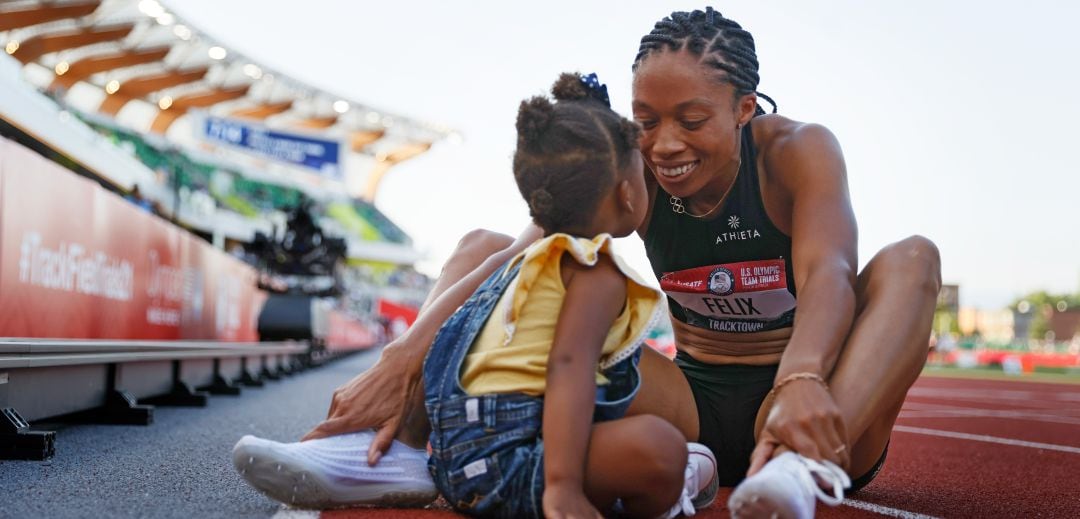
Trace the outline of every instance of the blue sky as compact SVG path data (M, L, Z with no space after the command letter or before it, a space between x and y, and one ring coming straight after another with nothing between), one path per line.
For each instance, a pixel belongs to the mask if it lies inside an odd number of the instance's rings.
M784 116L826 125L837 135L845 152L854 207L859 221L861 264L885 244L915 233L933 238L942 251L944 281L961 284L961 304L996 309L1029 290L1080 291L1080 181L1075 161L1080 113L1079 35L1080 3L1061 1L924 1L892 2L719 1L712 5L755 35L762 79L759 89L776 99ZM436 2L254 1L173 0L165 3L209 35L273 68L377 108L447 124L464 133L463 144L440 144L425 155L397 167L385 181L376 204L402 225L430 257L420 267L433 275L464 232L479 227L515 234L529 219L513 182L510 163L515 138L513 122L519 100L543 92L562 70L596 72L608 86L615 109L629 114L631 66L641 36L669 11L702 8L705 4L648 1ZM649 272L639 241L621 240L620 249L641 272Z

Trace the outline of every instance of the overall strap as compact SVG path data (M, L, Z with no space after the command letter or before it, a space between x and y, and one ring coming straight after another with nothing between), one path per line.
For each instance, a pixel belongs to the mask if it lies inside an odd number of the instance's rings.
M494 272L444 326L434 342L427 362L436 362L435 367L441 366L439 386L443 396L454 394L465 394L460 385L460 372L461 366L474 341L492 313L500 298L520 270L521 261L512 264L508 263ZM444 333L449 333L448 337L443 338Z

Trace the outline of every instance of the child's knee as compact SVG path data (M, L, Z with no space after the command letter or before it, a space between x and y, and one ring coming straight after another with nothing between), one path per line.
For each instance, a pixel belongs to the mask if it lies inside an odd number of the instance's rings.
M671 486L678 488L682 487L687 459L686 439L678 429L664 419L651 415L634 416L634 451L642 461L644 469L661 483L662 487Z

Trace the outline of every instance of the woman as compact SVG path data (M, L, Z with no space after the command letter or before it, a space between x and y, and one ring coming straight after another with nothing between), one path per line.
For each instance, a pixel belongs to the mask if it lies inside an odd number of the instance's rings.
M818 461L838 464L853 476L853 491L869 482L883 463L891 429L906 393L925 361L928 334L940 281L937 248L924 237L911 237L885 247L857 274L857 234L840 146L826 128L764 113L757 106L758 65L751 35L710 8L702 11L672 13L643 38L634 66L633 112L644 131L640 146L649 179L650 213L639 232L669 303L678 353L675 364L652 351L642 359L643 386L628 414L653 414L668 419L691 440L707 444L717 455L723 484L735 485L746 475L753 476L732 497L733 512L742 515L804 515L813 511L814 490L803 488L792 473L822 468ZM385 350L377 365L335 391L328 418L304 438L311 439L374 427L367 458L373 466L395 438L414 446L424 445L427 433L419 384L424 355L441 323L494 270L541 234L531 227L516 240L480 230L466 235L449 261L414 327Z

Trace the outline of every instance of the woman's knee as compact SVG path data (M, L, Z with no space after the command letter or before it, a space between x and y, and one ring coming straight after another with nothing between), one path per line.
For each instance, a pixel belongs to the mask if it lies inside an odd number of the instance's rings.
M455 249L443 267L443 276L449 272L455 274L459 277L472 270L487 258L513 244L513 239L506 235L483 229L476 229L466 233L459 241Z
M514 242L513 238L503 234L483 229L475 229L468 232L460 239L454 252L454 255L477 255L479 254L488 255L508 247Z
M883 283L901 283L906 286L921 286L935 295L941 288L941 263L939 250L935 244L927 238L919 235L915 235L889 245L880 251L871 261L871 265L867 270L872 273L871 286Z

